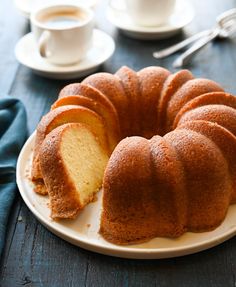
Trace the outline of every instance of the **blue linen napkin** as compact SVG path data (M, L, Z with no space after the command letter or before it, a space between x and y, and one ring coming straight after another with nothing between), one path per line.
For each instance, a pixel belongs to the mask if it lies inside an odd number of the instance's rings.
M16 185L16 179L15 175L17 159L21 148L23 144L26 139L27 133L26 114L25 109L23 105L20 101L16 99L4 97L0 99L0 258L2 253L4 245L8 218L12 204L13 203L17 188Z

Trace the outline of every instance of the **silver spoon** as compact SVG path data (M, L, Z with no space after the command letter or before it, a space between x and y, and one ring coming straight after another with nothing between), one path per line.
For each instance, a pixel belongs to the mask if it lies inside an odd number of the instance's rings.
M217 37L224 38L230 37L236 30L236 8L233 8L219 15L216 19L217 25L211 29L200 32L174 45L165 49L158 51L157 51L153 53L153 57L160 59L168 56L172 54L190 44L195 41L199 40L199 44L197 41L195 48L190 50L187 55L185 53L185 56L191 55L207 44L210 41ZM181 60L176 61L180 64L181 64Z

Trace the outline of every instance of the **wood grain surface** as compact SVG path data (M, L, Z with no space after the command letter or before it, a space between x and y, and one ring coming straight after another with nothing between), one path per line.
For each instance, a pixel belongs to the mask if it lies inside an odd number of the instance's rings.
M39 223L23 202L18 194L9 219L6 244L0 267L0 286L4 287L27 286L48 286L52 287L69 286L157 286L165 287L174 286L227 286L236 287L236 237L209 250L196 254L178 258L161 260L129 260L100 255L75 247L52 234ZM74 81L60 81L47 79L36 75L30 70L17 62L14 55L14 46L22 36L30 31L29 22L15 9L13 1L1 0L0 15L0 96L7 94L22 100L27 110L29 135L33 132L41 116L46 113L57 96L60 89L67 84ZM174 55L162 60L155 60L151 54L156 50L177 42L189 35L210 27L214 25L216 16L223 11L236 6L236 0L211 0L203 1L191 0L195 10L195 19L184 31L171 39L159 41L139 41L127 37L117 30L106 20L105 13L106 1L100 0L96 8L97 27L112 35L116 43L116 50L112 58L107 61L99 70L113 73L124 64L136 70L152 65L159 65L175 71L172 67L172 63L176 56ZM209 78L218 82L229 92L236 94L236 38L231 40L217 40L203 49L191 62L187 67L195 76Z

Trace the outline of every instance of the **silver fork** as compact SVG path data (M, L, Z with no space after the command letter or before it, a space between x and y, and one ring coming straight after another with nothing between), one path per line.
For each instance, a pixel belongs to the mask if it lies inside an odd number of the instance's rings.
M236 8L227 11L219 15L216 19L217 23L215 27L209 30L206 30L196 34L186 39L185 40L170 47L154 53L153 54L154 57L159 59L168 56L190 44L196 41L196 43L180 56L174 63L174 67L180 67L187 63L192 56L208 43L217 37L224 38L228 38L236 32Z
M209 29L210 30L205 30L194 35L176 44L162 50L158 51L156 51L153 53L153 57L157 59L161 59L170 55L178 51L192 43L199 39L209 35L213 31Z

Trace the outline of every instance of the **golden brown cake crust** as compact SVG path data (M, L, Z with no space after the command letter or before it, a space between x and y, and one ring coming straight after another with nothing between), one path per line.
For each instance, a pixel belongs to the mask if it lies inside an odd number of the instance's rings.
M158 113L159 131L160 135L164 135L166 132L167 127L166 126L166 116L167 118L166 112L168 104L171 98L180 87L186 82L194 78L191 72L187 70L182 70L178 72L169 76L165 82L162 90L158 108Z
M129 132L129 136L132 135L141 135L140 118L140 114L142 106L140 105L141 95L139 81L138 77L135 71L125 66L123 66L115 74L120 80L128 100L129 106L129 120L131 123Z
M113 106L109 107L102 102L100 97L98 100L94 100L95 97L89 97L91 94L87 92L87 97L86 97L78 95L72 95L64 96L60 98L53 104L52 109L53 109L57 108L61 106L72 105L79 105L88 108L93 111L95 112L102 118L107 130L108 140L111 151L113 150L119 141L121 137L120 133L120 129L117 115ZM87 90L91 90L92 88L88 88L90 89L83 89L85 94ZM97 91L93 89L94 91L93 90L92 94Z
M231 189L231 183L227 161L218 147L215 143L205 136L189 129L178 129L169 133L164 136L168 143L174 146L184 167L186 179L186 188L188 192L188 222L187 226L189 231L204 231L213 229L221 223L225 216L229 204Z
M197 79L186 69L173 74L164 68L156 67L148 67L136 72L127 67L122 67L114 75L107 73L98 73L90 76L83 80L82 84L76 83L66 86L60 93L60 99L53 105L53 109L38 126L39 135L36 139L35 156L40 148L43 142L47 141L47 150L58 144L51 136L58 133L63 133L63 128L58 126L72 122L87 124L105 148L111 152L119 139L124 138L116 147L108 163L103 182L103 208L101 218L100 232L106 240L119 244L128 244L146 241L158 236L177 237L187 231L201 232L214 229L224 220L229 204L236 202L236 102L235 97L224 92L220 85L208 79ZM62 199L65 185L55 169L53 177L57 177L56 188L52 193L55 199L52 208L54 218L60 217L59 212L64 217L74 218L81 207L80 201L73 193L73 182L66 183L71 192L68 197L74 202L67 202L68 210L64 210ZM41 160L45 175L34 176L42 182L48 179L49 170L53 168L42 155L36 160ZM52 161L58 161L59 155L55 153ZM57 170L64 168L57 163ZM58 114L54 118L50 113ZM46 134L49 141L44 140ZM64 108L62 113L57 111Z
M82 135L86 135L92 137L96 146L100 146L95 135L89 127L84 124L76 123L68 123L70 124L65 124L56 128L50 133L46 137L41 145L39 153L40 165L45 184L49 194L51 212L51 216L53 219L66 218L75 218L81 209L90 202L94 201L95 195L101 185L101 181L96 189L82 198L82 193L81 193L82 185L76 184L73 180L76 173L76 178L82 174L77 169L72 172L68 165L73 163L73 153L77 153L76 146L77 141L83 141ZM88 153L92 152L92 145L85 147ZM65 154L65 144L67 144L67 151ZM75 142L71 143L72 135ZM68 139L70 144L70 148L68 148ZM80 182L81 183L85 182L83 178ZM83 162L77 164L83 165ZM68 134L70 135L69 139L68 138ZM101 147L98 148L102 151ZM88 165L91 166L92 162ZM97 168L94 165L93 168Z
M103 106L103 109L109 113L109 120L113 125L114 132L116 132L116 136L120 139L120 125L117 112L114 106L108 97L107 97L98 90L90 86L78 83L74 83L66 86L62 89L59 95L59 100L64 97L66 97L70 95L80 95L93 100Z
M235 109L236 109L236 97L230 94L223 92L213 92L211 93L207 93L196 97L189 101L180 109L175 118L174 124L173 125L173 129L175 129L180 119L183 115L185 113L190 110L194 109L198 107L217 104L218 105L223 105L231 107Z
M189 111L182 115L180 119L178 124L182 124L189 121L200 120L204 120L210 122L216 123L227 129L229 131L234 135L236 136L236 110L230 107L222 105L205 105L207 106L202 106L195 109Z
M130 126L131 124L129 120L129 101L125 92L122 84L120 78L114 75L107 73L97 73L85 78L82 82L82 84L93 87L101 93L108 99L112 102L117 112L119 118L119 122L122 123L121 132L122 138L129 134Z
M163 68L159 67L148 67L141 70L137 73L140 84L140 88L141 96L139 102L141 108L140 117L139 123L141 126L142 131L142 135L146 138L150 138L155 135L159 133L158 111L158 107L161 95L162 90L165 82L170 73L169 71Z
M142 138L136 137L127 138L119 143L110 159L105 173L103 185L104 190L103 201L103 209L101 221L100 233L108 240L117 244L130 244L144 242L149 240L157 236L172 237L178 237L186 231L187 210L186 209L186 190L182 188L185 181L185 176L181 162L177 158L175 150L160 136L155 136L149 141ZM133 181L132 169L136 170L135 181ZM114 170L113 166L120 168ZM174 204L169 204L170 200Z
M206 79L194 79L188 81L179 88L177 92L173 95L169 101L166 111L167 120L166 121L166 132L171 131L173 128L173 124L176 116L178 112L187 102L200 95L211 92L222 92L223 90L218 84L213 81Z
M42 176L39 164L39 160L38 155L40 147L44 139L51 131L57 127L66 123L76 122L88 124L94 131L97 137L100 141L102 146L109 151L108 140L104 130L104 126L102 118L98 114L87 108L81 106L71 105L59 107L57 109L53 110L48 113L43 117L38 125L36 135L36 140L34 150L32 169L31 175L33 181L37 181L42 179ZM40 190L37 191L40 193Z
M53 110L59 107L69 105L80 105L88 108L93 110L93 106L95 105L95 101L92 100L92 99L79 95L67 95L69 96L58 98L57 102L56 100L51 107L51 110Z
M82 205L73 182L69 178L69 176L66 169L60 152L61 140L63 134L70 124L66 125L63 125L53 130L45 139L40 147L39 156L41 169L45 184L47 188L49 195L51 199L50 202L51 216L53 219L62 218L75 218L78 213L82 207Z
M227 161L230 174L231 174L232 185L231 192L231 197L230 202L235 204L236 200L236 189L234 188L236 185L236 138L233 134L223 127L217 124L218 123L213 123L208 121L200 120L195 121L189 121L183 124L178 126L177 129L181 129L183 128L192 130L197 132L205 136L213 141L219 148Z

